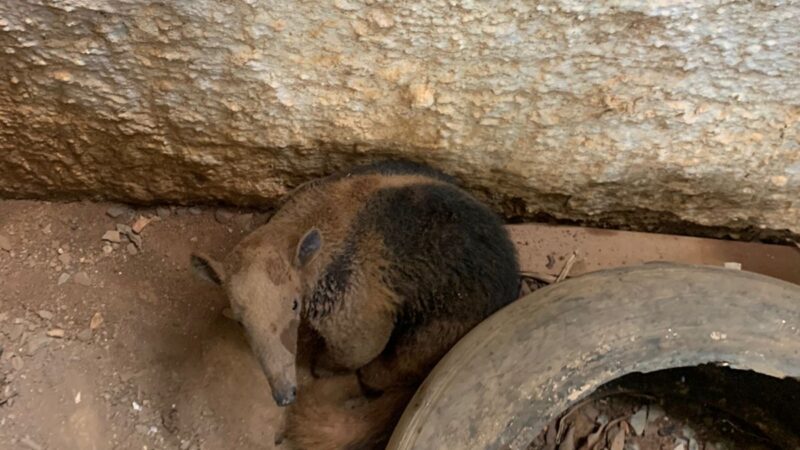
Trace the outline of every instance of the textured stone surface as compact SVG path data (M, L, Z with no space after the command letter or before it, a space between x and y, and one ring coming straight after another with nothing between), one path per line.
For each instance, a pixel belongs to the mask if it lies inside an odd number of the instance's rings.
M446 169L514 215L544 211L566 218L665 216L707 225L755 225L800 231L800 3L793 1L513 1L488 2L431 0L395 3L374 1L183 0L164 2L140 0L3 0L0 11L0 196L96 196L133 201L224 201L242 205L268 201L302 181L366 157L399 153Z

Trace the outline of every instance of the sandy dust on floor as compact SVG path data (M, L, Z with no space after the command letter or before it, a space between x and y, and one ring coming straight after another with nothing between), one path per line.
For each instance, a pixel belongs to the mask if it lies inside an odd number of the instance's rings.
M132 208L100 203L56 203L0 200L0 411L0 450L207 449L272 450L274 434L281 413L271 398L268 386L237 325L221 315L227 303L222 292L194 278L188 269L189 253L196 248L220 258L252 229L266 220L270 214L198 208ZM685 257L685 263L719 264L730 260L743 262L746 269L791 279L779 269L800 260L800 252L780 247L686 238L632 235L628 233L532 226L526 229L518 226L511 230L519 249L523 270L556 275L562 270L573 251L582 251L574 272L665 258L678 239L684 249L670 257ZM542 284L527 280L522 292L533 290ZM145 226L138 235L126 227ZM140 217L155 218L146 225Z
M0 444L0 449L271 449L279 411L237 325L220 314L226 303L222 293L195 279L188 270L189 254L196 247L219 257L262 218L257 214L228 214L209 210L177 208L126 210L117 218L108 216L109 204L83 203L64 204L21 201L0 201ZM124 236L119 244L103 242L102 236L118 224L132 225L140 215L157 217L141 231L141 251L133 255Z

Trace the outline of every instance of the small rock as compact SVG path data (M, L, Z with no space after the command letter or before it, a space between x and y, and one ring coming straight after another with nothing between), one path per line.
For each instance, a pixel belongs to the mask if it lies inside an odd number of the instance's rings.
M232 212L221 209L217 209L214 214L215 218L219 223L223 224L227 224L233 219L234 215Z
M74 403L76 404L80 404L81 400L81 393L82 392L78 391L74 398Z
M120 223L116 224L115 228L120 234L124 235L128 235L132 233L133 231L131 227L128 225Z
M144 216L139 216L132 226L131 225L131 229L135 234L140 234L143 229L152 221L152 219Z
M116 205L109 208L106 212L108 216L115 219L120 217L131 212L130 208L120 205Z
M236 223L241 227L245 228L249 227L252 223L253 221L253 217L254 217L252 213L245 213L247 214L242 214L235 218Z
M9 252L11 251L11 242L9 238L3 235L0 235L0 250L1 250Z
M675 446L673 450L686 450L686 446L685 443L681 442Z
M64 284L65 283L69 280L70 276L70 274L66 273L62 273L59 277L57 284L60 285Z
M93 333L91 329L84 329L77 334L77 338L81 341L86 342L90 340L91 340Z
M110 231L106 231L104 235L102 236L102 240L105 241L115 243L120 243L121 241L121 236L119 231L115 230L108 230Z
M10 341L15 342L19 341L24 331L25 326L22 324L15 324L9 328L6 332L8 336Z
M58 256L58 260L65 266L68 266L71 262L71 257L68 253L63 253Z
M724 268L734 270L742 270L742 264L738 262L725 262L724 264Z
M102 248L104 254L109 254L113 252L113 248L110 244L106 243Z
M632 416L629 421L631 426L633 427L635 433L640 436L643 435L644 430L647 422L647 407L643 406Z
M29 338L26 343L25 348L25 353L30 356L34 355L42 348L47 345L49 341L48 337L44 334L38 334Z
M192 207L188 210L190 214L195 215L199 215L202 213L202 209L198 207Z
M87 273L83 271L76 273L73 278L73 281L77 284L84 286L90 286L91 282L89 277Z
M699 450L699 445L697 441L695 439L691 438L689 440L688 450Z
M190 440L181 440L180 445L180 450L187 450L191 447L192 441Z
M45 310L39 310L38 312L37 310L37 315L44 320L48 320L46 321L52 320L53 316L53 313L49 311Z
M62 329L56 328L50 330L46 333L48 337L59 338L63 338L65 335L65 331Z
M132 243L136 246L139 251L141 251L143 246L143 242L141 237L137 235L134 234L129 237Z
M18 371L22 369L24 367L24 363L23 359L19 356L14 354L11 358L11 364L13 368L13 369Z
M134 243L129 243L126 247L127 250L130 255L136 255L140 252Z
M90 321L90 330L95 330L99 328L104 323L104 319L101 313L100 312L96 312L92 317Z
M156 210L157 216L162 219L164 219L168 218L171 214L171 212L169 208L165 207L158 207Z
M51 224L48 224L42 228L42 232L47 235L51 234Z
M29 437L25 435L20 441L21 444L28 448L32 450L43 450L43 447L35 441Z

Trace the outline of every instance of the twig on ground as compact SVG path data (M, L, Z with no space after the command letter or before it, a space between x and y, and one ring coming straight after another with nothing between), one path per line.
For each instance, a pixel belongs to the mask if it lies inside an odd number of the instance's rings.
M573 251L565 263L563 267L558 276L554 282L557 283L562 281L567 278L572 268L576 261L577 255L577 251Z
M557 277L553 275L536 272L526 271L520 271L519 274L523 277L531 278L548 284L552 284L556 281Z

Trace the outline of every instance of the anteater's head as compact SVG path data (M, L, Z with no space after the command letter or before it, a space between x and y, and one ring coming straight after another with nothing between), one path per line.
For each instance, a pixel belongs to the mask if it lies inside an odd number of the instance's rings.
M322 236L316 227L294 236L274 232L268 224L243 240L224 261L218 262L199 254L192 254L191 263L196 275L223 287L227 292L234 317L243 325L250 344L269 382L273 397L279 406L290 405L296 398L296 359L299 324L307 285L313 276L309 272L313 261L322 248Z

